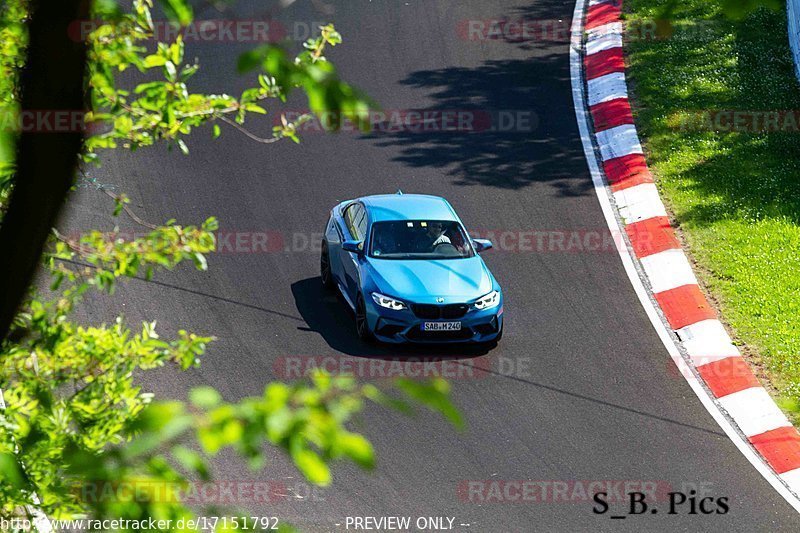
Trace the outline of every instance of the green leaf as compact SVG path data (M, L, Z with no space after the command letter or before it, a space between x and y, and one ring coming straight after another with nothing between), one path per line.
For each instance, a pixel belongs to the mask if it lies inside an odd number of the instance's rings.
M435 411L439 412L447 418L457 429L464 429L464 422L460 413L449 400L449 385L446 380L439 378L433 379L428 382L420 382L406 378L402 378L395 381L396 386L408 396Z
M163 56L154 54L146 57L144 61L144 65L146 68L150 68L162 66L166 65L167 59Z
M245 110L251 112L259 114L266 115L267 113L266 109L253 103L248 103L243 106Z
M210 478L210 473L206 462L201 454L195 451L180 445L178 445L172 448L172 453L176 460L189 472L197 474L202 481L208 481Z
M13 454L2 452L0 455L0 479L2 479L4 485L8 485L15 489L19 489L25 487L25 478L22 470L16 458Z
M215 139L219 138L221 134L221 129L219 125L214 123L213 127L212 138Z
M237 66L238 73L243 73L252 70L260 65L265 58L267 53L270 49L270 45L265 45L241 54L238 59Z
M345 433L338 436L337 443L345 455L364 468L368 469L372 469L375 464L374 450L370 442L363 435L352 433Z
M320 486L328 486L331 482L331 473L329 467L320 457L316 452L304 447L298 447L290 452L294 463L308 481Z
M169 19L177 22L183 26L189 25L193 19L193 11L187 0L159 0L159 2Z
M203 253L193 253L192 258L195 264L196 269L200 271L206 271L208 267L206 258Z
M92 5L93 14L101 17L106 20L118 20L122 15L122 11L116 0L95 0Z
M171 61L165 61L164 67L167 78L171 81L177 81L177 70L175 64Z
M217 390L209 386L204 386L202 387L198 387L191 390L189 396L190 402L197 407L204 409L210 409L219 405L223 399Z

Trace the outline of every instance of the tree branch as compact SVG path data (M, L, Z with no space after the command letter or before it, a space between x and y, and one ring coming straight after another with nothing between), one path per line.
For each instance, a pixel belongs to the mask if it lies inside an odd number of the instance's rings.
M22 131L18 144L15 184L8 210L0 228L0 339L4 339L38 266L43 247L72 185L83 137L82 131L54 132ZM69 26L76 21L90 19L90 0L33 0L26 65L21 73L21 108L23 112L71 111L76 112L84 109L84 81L87 51L86 43L70 39Z

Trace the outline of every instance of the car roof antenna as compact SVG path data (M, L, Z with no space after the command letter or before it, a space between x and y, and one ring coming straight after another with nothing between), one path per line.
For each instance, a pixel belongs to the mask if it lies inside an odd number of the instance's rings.
M396 194L398 195L402 195L404 194L401 189L398 189Z

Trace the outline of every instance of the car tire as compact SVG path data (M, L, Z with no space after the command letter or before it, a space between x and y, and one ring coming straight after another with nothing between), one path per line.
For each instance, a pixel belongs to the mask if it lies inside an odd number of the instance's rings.
M323 287L331 291L334 287L334 283L331 268L331 263L327 244L323 241L321 248L320 263L320 273Z
M374 341L374 337L371 331L370 331L366 313L366 306L362 296L359 294L357 298L355 316L356 331L359 338L363 341L370 342Z

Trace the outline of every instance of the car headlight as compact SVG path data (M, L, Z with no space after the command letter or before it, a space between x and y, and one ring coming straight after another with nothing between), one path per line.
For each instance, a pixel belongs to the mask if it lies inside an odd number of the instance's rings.
M393 298L388 297L378 293L372 293L372 297L376 304L382 307L394 310L401 310L406 309L407 306L402 302Z
M500 299L500 293L497 291L492 291L492 292L480 298L474 303L474 307L479 310L490 309L499 305Z

